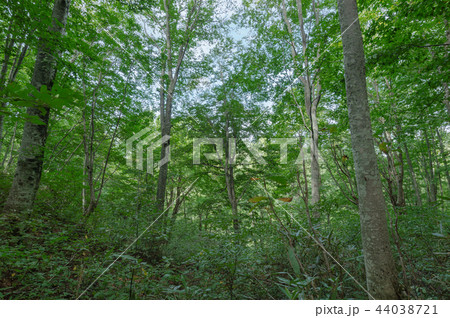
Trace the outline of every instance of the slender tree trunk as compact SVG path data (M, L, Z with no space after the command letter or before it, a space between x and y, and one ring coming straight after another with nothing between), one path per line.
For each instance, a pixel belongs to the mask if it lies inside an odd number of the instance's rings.
M304 100L305 106L310 122L311 159L311 205L317 204L320 200L320 174L318 142L318 130L317 107L321 97L321 90L319 69L314 70L315 75L311 77L311 73L307 51L308 43L304 25L303 6L302 0L296 0L297 13L298 17L301 36L301 45L304 73L298 74L304 88ZM295 64L298 57L291 24L288 18L286 1L282 0L282 16L290 36L291 53ZM316 26L319 24L319 11L316 7L315 1L313 0L313 8ZM320 216L317 208L313 215L316 218ZM317 57L320 57L320 48L317 52ZM315 84L312 79L315 78Z
M184 205L184 201L187 196L191 191L193 189L193 185L189 188L183 193L182 192L182 180L181 176L179 176L178 181L178 183L176 187L175 196L175 203L168 228L169 237L171 235L173 227L174 227L178 213L180 209L182 204Z
M447 180L448 186L449 192L450 190L450 178L448 165L447 160L447 153L444 146L441 135L440 136L439 130L436 130L437 136L439 141L441 156L444 164L445 172Z
M157 195L156 202L157 200L157 212L160 213L164 211L167 182L168 173L168 169L169 163L165 161L160 167L158 178ZM170 112L165 114L165 115L161 120L161 137L163 138L167 136L170 137L171 129L171 110ZM170 145L170 140L164 141L161 146L161 153L160 157L162 161L168 155L169 157ZM166 105L167 109L171 109L172 99L168 98L169 99Z
M166 84L164 78L166 74L166 64L164 64L161 71L160 86L160 111L161 133L161 137L167 136L168 131L170 135L170 129L166 129L167 123L166 116L171 116L166 112L165 90ZM164 209L164 201L166 188L167 178L168 164L164 164L164 165L160 167L158 178L157 190L156 199L156 212L162 212ZM162 147L160 157L161 161L165 157L166 151L170 151L167 147L171 144L163 144ZM170 125L170 117L168 120L168 125Z
M432 155L430 142L428 134L426 130L424 130L424 135L426 143L427 148L428 160L427 165L428 163L428 175L427 173L429 180L429 202L432 203L436 202L437 198L437 184L436 175L433 164L433 157Z
M404 165L403 154L399 149L395 154L399 163L399 171L397 174L396 182L397 186L397 197L396 206L403 207L405 206L406 202L405 202L404 181Z
M14 36L13 38L11 38L12 34L12 24L10 24L6 33L7 33L5 44L4 57L1 70L0 73L0 89L3 89L6 80L6 76L8 68L9 60L11 56L11 52L15 42Z
M310 203L313 205L319 203L320 197L320 185L321 181L320 172L319 160L318 141L318 136L319 128L318 130L317 111L317 106L311 105L310 115L311 123L311 199ZM318 210L315 210L313 216L317 218L319 215Z
M302 51L304 62L304 68L306 73L301 79L303 83L305 92L304 97L305 104L311 127L311 195L310 204L314 205L320 202L320 168L318 160L319 156L318 151L318 131L317 108L321 95L321 89L319 73L319 69L315 70L317 77L317 84L315 88L309 69L310 66L307 51L308 44L304 27L303 6L302 0L296 0L297 10L300 26L302 45ZM313 1L313 7L315 19L315 23L319 24L319 12L316 10L315 1ZM317 209L313 214L314 217L320 217ZM320 49L316 54L320 55Z
M28 116L38 117L43 123L43 125L39 125L26 120L22 139L17 166L11 190L4 207L5 214L16 214L32 208L37 191L39 187L41 177L45 146L47 137L50 108L46 104L42 109L36 106L27 108ZM39 91L44 84L51 91L56 74L57 68L57 57L59 53L55 46L57 47L57 41L41 38L39 42L39 46L36 58L31 84ZM62 36L64 32L70 5L70 0L55 0L52 15L52 24L49 28L49 32L54 39L58 39Z
M18 72L28 50L28 45L24 45L19 51L21 51L21 53L17 55L10 70L9 76L7 80L5 80L5 76L7 69L7 65L9 58L9 52L5 52L5 57L4 62L1 73L0 86L0 92L9 84L14 82L18 73ZM1 112L2 110L6 108L7 103L3 101L0 105L0 154L1 153L4 140L4 120L5 116ZM5 74L2 73L5 71Z
M166 86L163 78L165 75L165 65L163 68L163 72L161 80L160 95L160 109L161 131L161 138L170 137L171 129L171 120L173 96L178 75L179 67L173 75L172 60L172 44L170 24L171 23L170 14L170 8L171 0L163 0L166 19L165 20L165 30L167 53L167 58L165 62L167 67L169 82L166 100L164 92ZM157 213L162 213L164 209L167 183L168 169L169 164L168 161L161 165L159 170L157 191L156 208ZM162 143L160 159L162 160L168 156L169 156L170 146L170 139Z
M446 106L446 108L449 118L450 116L450 95L449 84L448 82L444 80L443 84L444 90L444 101L443 101ZM444 23L446 27L446 40L445 44L450 44L450 29L448 20L444 19ZM445 54L446 59L448 56L448 50ZM440 69L439 72L440 74Z
M412 182L415 193L416 199L416 205L421 207L422 203L420 189L418 185L413 166L409 153L408 147L407 146L405 142L404 147L405 155L407 160L408 168L409 172Z
M168 138L162 143L161 152L161 160L169 156L170 146L171 122L172 107L173 101L173 96L181 67L184 59L185 54L189 46L191 33L197 26L197 20L201 7L201 3L195 3L190 9L187 14L187 22L185 27L186 35L184 42L180 45L176 62L174 62L171 33L171 19L170 12L172 0L163 0L165 17L166 57L162 71L160 90L160 106L161 128L161 134L162 138ZM156 211L161 214L164 210L164 206L166 193L168 170L169 162L166 161L161 164L158 177L158 181L156 201ZM166 86L164 79L166 72L166 66L169 80L168 88L165 95Z
M232 209L233 225L234 232L237 233L240 231L239 217L237 196L235 190L234 169L233 164L236 159L231 157L235 155L230 152L230 144L229 127L230 129L229 114L227 110L226 117L226 121L225 130L226 136L225 138L226 142L225 146L226 156L224 165L224 169L226 182L227 192L230 204Z
M4 171L6 172L8 168L12 161L13 154L15 143L17 127L17 121L14 126L12 137L11 136L9 151L7 149L5 152L1 167L3 167ZM8 160L8 156L9 154L9 158Z
M235 191L234 180L233 167L230 166L227 170L228 170L225 175L226 177L227 191L232 210L233 222L233 228L236 233L238 233L240 229L238 212L238 208L236 195Z
M97 203L95 192L94 171L95 153L94 148L95 126L95 111L97 103L97 93L99 89L103 79L103 75L101 71L100 72L98 78L97 84L93 92L92 98L90 120L88 147L87 148L87 144L84 149L88 151L85 155L85 160L87 160L87 164L86 166L87 170L87 174L89 189L89 204L84 212L85 215L88 216L95 210ZM86 122L85 125L86 128Z
M343 47L346 89L350 128L358 191L362 241L363 245L366 273L367 287L371 297L378 299L399 299L398 282L390 245L386 216L386 208L373 140L368 101L365 72L365 62L363 42L359 21L356 0L338 0L338 8Z
M404 188L404 165L403 154L400 145L397 150L393 149L393 158L396 158L399 166L399 171L397 172L395 165L393 167L396 174L397 196L396 205L402 207L406 204ZM385 77L385 81L391 98L391 104L393 115L395 122L395 133L398 139L400 139L402 134L402 129L401 124L397 116L397 105L391 83L387 77Z

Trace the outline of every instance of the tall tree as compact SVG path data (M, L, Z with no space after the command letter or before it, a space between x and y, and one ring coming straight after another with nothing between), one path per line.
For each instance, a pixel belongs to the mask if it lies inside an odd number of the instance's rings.
M176 85L179 77L182 64L192 38L194 30L198 27L198 18L203 5L201 0L194 0L189 3L185 27L185 32L181 43L179 46L178 55L176 58L173 53L174 46L173 35L174 31L172 26L173 24L174 6L171 0L163 0L165 19L164 25L165 41L165 50L163 60L163 65L161 74L160 95L160 110L161 134L163 140L161 151L161 162L169 156L170 139L171 131L172 110ZM156 203L157 205L157 211L162 212L164 209L168 171L168 161L162 164L159 172Z
M322 86L320 80L320 67L318 62L314 66L314 61L309 60L307 52L310 48L311 44L308 40L305 30L305 21L304 12L305 6L302 0L296 0L297 17L299 22L299 26L301 35L301 50L302 54L301 58L303 62L301 66L297 64L299 59L296 46L294 39L292 27L288 17L286 1L282 0L281 7L283 19L290 37L291 55L296 64L295 67L304 70L301 72L295 72L304 86L304 101L307 114L310 120L311 156L311 198L310 203L314 205L318 203L320 199L320 174L318 140L319 130L318 126L317 109L319 103L322 95ZM318 28L320 20L319 11L315 0L312 0L312 10L314 15L315 27ZM320 58L320 42L316 52L316 59Z
M34 105L27 108L27 113L30 118L39 118L42 123L37 123L30 120L26 121L19 153L18 162L12 186L7 200L4 207L4 212L8 214L20 213L32 207L39 185L41 177L45 145L48 134L48 124L50 112L50 107L47 105ZM70 0L55 0L53 8L51 25L48 30L49 36L40 38L31 84L39 91L45 90L50 91L53 85L57 69L57 60L59 53L59 42L64 32L70 5Z
M362 239L366 272L367 288L370 296L376 299L395 299L399 298L397 277L392 254L390 247L386 216L386 208L373 140L367 94L363 40L359 22L356 0L338 0L338 8L343 48L346 90L349 120L359 200L359 207Z

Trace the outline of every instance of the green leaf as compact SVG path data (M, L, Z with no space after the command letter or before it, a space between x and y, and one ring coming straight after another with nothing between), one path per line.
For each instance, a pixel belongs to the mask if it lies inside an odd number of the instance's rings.
M296 257L295 256L295 251L293 247L289 246L288 251L288 253L289 261L296 275L299 276L301 275L300 268Z

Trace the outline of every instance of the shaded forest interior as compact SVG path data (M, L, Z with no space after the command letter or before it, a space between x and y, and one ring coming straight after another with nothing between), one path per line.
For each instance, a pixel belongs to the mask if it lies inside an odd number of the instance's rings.
M0 0L0 299L449 299L449 271L450 129L449 53L450 33L448 2L413 0L150 0L140 1Z

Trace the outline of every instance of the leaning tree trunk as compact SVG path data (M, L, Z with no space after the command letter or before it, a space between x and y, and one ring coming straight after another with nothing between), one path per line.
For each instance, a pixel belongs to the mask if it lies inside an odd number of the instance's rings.
M25 121L23 135L19 151L19 156L16 170L11 190L4 207L4 212L8 214L14 214L22 212L32 207L39 186L42 170L45 145L48 133L48 126L50 106L37 107L41 105L34 105L27 109L27 115L31 117L38 117L44 124L37 124L30 121ZM44 84L48 90L51 90L56 75L58 51L58 41L64 32L70 5L70 0L55 0L52 15L52 25L49 27L50 39L41 38L39 41L39 46L37 54L31 84L39 91Z
M346 90L352 145L358 189L361 230L366 272L367 286L371 298L380 299L395 299L399 298L397 277L392 254L390 247L386 216L386 209L373 141L367 94L365 71L365 62L362 35L359 22L356 0L338 0L338 7L343 46Z

